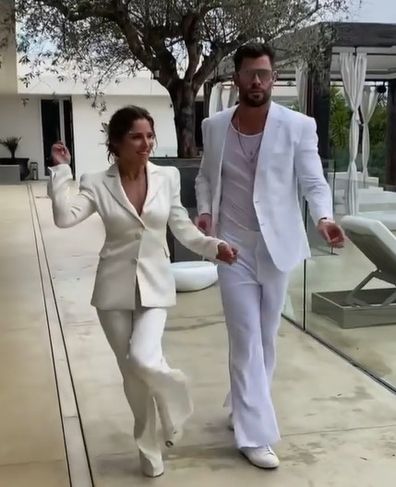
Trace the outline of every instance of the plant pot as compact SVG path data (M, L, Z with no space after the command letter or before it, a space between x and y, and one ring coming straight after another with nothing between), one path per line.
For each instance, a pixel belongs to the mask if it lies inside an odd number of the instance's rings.
M20 167L20 176L21 180L25 180L29 174L29 170L28 166L29 158L14 158L16 159L8 158L0 158L0 164L5 165L19 165Z

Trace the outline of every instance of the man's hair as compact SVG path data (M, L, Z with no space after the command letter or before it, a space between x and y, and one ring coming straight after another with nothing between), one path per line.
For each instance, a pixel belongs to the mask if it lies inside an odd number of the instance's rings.
M244 59L249 58L256 59L263 56L268 56L271 64L273 67L275 60L275 52L273 48L267 44L261 43L251 43L240 46L237 50L234 55L233 59L234 59L235 70L237 73L240 69Z

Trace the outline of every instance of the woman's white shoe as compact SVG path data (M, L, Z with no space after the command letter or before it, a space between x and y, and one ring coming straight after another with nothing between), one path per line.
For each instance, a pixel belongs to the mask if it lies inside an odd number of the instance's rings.
M155 462L155 464L142 452L140 452L140 464L142 473L146 476L151 478L155 478L160 476L164 474L164 465L161 459Z

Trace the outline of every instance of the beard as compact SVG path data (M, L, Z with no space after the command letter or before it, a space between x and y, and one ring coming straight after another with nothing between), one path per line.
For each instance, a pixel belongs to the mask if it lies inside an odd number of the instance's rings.
M243 101L244 104L251 107L260 107L266 104L270 100L271 96L271 91L265 91L258 93L249 93L248 91L241 93L240 94L240 101Z

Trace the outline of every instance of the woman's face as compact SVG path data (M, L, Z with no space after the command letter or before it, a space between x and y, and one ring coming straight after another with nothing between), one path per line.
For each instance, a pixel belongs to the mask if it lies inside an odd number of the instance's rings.
M155 135L148 120L143 118L135 121L130 129L116 146L118 153L119 160L132 164L145 165L150 157L155 141Z

